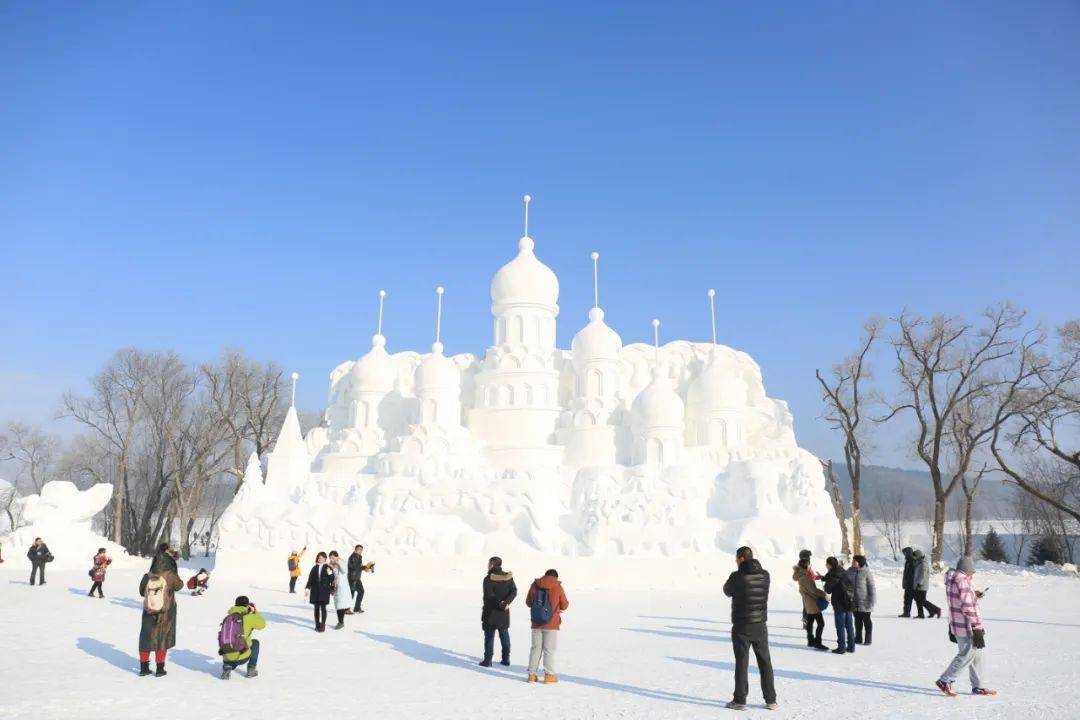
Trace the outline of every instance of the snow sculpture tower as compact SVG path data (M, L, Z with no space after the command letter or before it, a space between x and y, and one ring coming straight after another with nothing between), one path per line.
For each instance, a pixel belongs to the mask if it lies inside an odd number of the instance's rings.
M710 289L708 293L712 320L712 348L701 372L690 385L687 395L687 443L722 450L733 451L741 446L743 437L742 419L747 403L748 389L733 363L727 363L717 343L714 300L715 290Z
M620 361L622 342L618 334L604 322L604 311L599 307L598 284L598 253L592 252L594 274L594 305L588 313L589 323L573 337L571 346L575 383L573 400L571 404L564 462L567 466L610 465L617 463L615 429L611 423L612 415L619 403Z
M670 379L661 367L659 341L659 320L653 319L655 358L651 381L634 399L632 406L633 448L633 463L664 467L680 463L684 442L684 403L673 387Z
M301 490L310 472L311 460L308 455L306 445L302 435L295 406L290 406L268 461L265 488L268 493L293 497Z
M474 405L469 415L469 424L492 464L503 467L556 465L561 458L560 448L550 444L560 412L557 402L559 376L555 363L556 320L559 282L552 270L538 260L534 252L535 243L528 233L528 204L531 198L525 195L525 235L518 241L519 254L495 274L491 283L492 313L494 317L494 344L487 351L476 379Z

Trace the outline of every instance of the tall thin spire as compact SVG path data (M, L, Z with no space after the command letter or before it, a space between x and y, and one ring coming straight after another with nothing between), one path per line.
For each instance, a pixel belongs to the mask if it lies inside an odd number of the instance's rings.
M291 407L295 408L296 388L298 380L300 376L299 373L294 371L291 375L292 384L291 397Z
M655 364L657 369L659 369L660 359L659 332L660 319L653 319L652 324L654 332Z
M436 323L435 342L438 346L440 344L441 330L441 325L442 303L444 291L444 287L440 286L436 288L437 300L437 316Z
M715 307L715 297L716 293L715 289L709 289L707 292L710 304L710 312L712 335L712 342L715 347L717 343L716 316Z
M594 307L599 308L598 272L598 265L599 253L595 251L591 253L591 258L593 262L594 290Z
M378 295L379 299L379 303L377 327L376 335L382 335L382 330L384 306L384 301L387 294L386 290L379 290Z
M527 193L524 197L524 237L529 237L528 225L529 213L529 204L532 198Z

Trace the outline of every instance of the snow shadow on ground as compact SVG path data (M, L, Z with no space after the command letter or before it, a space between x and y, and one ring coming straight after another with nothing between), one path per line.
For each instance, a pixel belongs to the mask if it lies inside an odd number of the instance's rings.
M521 667L517 674L490 668L481 668L472 657L408 638L357 631L372 640L389 645L396 651L421 662L459 667L490 676L501 677L521 683L520 675L526 668ZM723 703L715 699L695 697L667 691L638 687L614 682L558 673L559 682L583 685L609 691L622 692L653 699L712 707L722 707Z
M1004 622L1011 623L1019 623L1070 628L1080 628L1080 624L1075 624L1045 621L1026 620L1022 619L992 618L986 618L983 622L992 623Z
M169 652L168 660L184 668L197 672L205 672L217 677L221 670L221 660L210 656L187 649L174 649Z
M730 634L710 635L703 635L698 632L714 632L706 629L696 628L686 628L684 629L700 631L695 633L681 632L674 629L665 630L642 628L620 628L624 631L661 636L671 638L731 643ZM818 651L803 644L795 644L779 642L774 642L775 637L800 639L805 636L780 635L770 631L769 636L769 647L780 647L798 650Z
M797 671L778 669L774 667L774 677L813 682L827 682L864 687L906 693L932 696L937 697L941 693L924 687L898 684L850 677L837 677ZM728 662L679 657L668 657L675 661L726 672L734 673L735 667L734 662ZM758 671L756 667L750 666L750 673L757 675Z
M301 620L300 618L294 616L271 612L260 609L259 612L268 623L282 623L292 625L310 630L314 630L314 619Z
M100 659L119 669L129 673L135 672L139 665L138 659L126 653L110 643L105 643L96 639L84 636L77 639L76 644L80 650L92 656Z

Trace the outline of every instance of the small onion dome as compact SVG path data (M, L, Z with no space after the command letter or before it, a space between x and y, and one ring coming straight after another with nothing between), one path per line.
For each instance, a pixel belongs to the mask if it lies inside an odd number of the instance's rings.
M557 306L559 290L559 282L553 271L537 259L534 253L534 241L528 237L522 237L519 242L519 253L515 258L497 271L492 280L490 291L492 300L495 305L516 303L533 303L553 307Z
M370 351L354 363L350 371L350 385L354 391L367 392L388 392L394 388L395 374L390 357L385 348L386 339L382 334L377 334L372 337L372 347Z
M576 334L572 340L571 349L575 364L593 360L615 360L619 358L622 345L620 336L604 322L604 313L602 309L595 307L589 310L589 323Z
M651 382L636 396L632 404L632 415L634 423L638 428L674 427L682 427L684 420L684 403L672 386L667 376L654 368Z
M718 353L714 351L705 367L699 375L691 384L688 390L687 404L696 409L710 410L735 409L745 407L747 403L748 389L746 384L736 372L722 361Z
M416 393L421 396L444 390L458 390L460 386L460 376L457 368L453 361L443 355L443 345L439 341L432 344L432 351L420 364L416 373Z

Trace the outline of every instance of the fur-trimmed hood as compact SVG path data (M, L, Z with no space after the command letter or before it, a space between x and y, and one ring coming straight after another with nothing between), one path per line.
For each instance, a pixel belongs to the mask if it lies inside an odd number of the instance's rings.
M501 571L491 571L488 577L494 582L507 582L513 579L512 572L499 570Z

